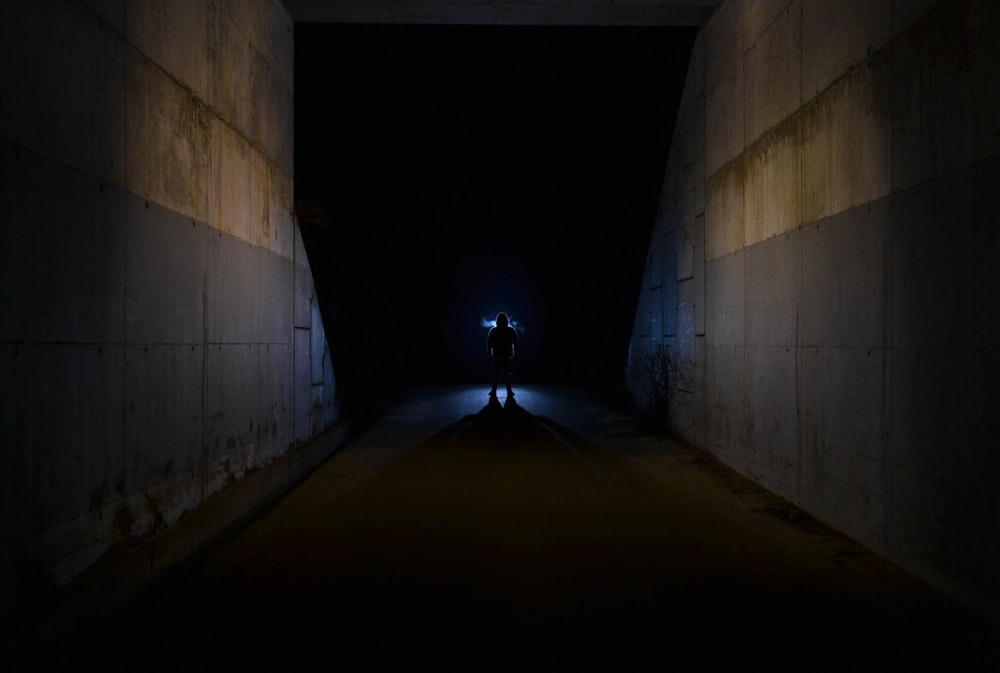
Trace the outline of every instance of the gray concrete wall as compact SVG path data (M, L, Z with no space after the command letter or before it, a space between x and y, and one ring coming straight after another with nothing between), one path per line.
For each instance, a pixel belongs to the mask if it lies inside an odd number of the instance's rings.
M725 1L699 33L679 114L630 347L627 384L640 406L669 420L676 433L895 562L995 618L1000 615L1000 492L994 484L1000 469L1000 327L1000 121L1000 59L995 38L1000 30L1000 4L986 0L881 2L815 0Z
M0 15L0 331L4 372L0 381L0 561L5 608L25 585L65 585L114 548L162 531L230 486L284 458L291 477L302 476L319 458L288 460L312 439L338 428L337 390L307 256L293 214L293 23L279 0L203 2L46 0L4 3ZM273 495L264 487L244 507Z

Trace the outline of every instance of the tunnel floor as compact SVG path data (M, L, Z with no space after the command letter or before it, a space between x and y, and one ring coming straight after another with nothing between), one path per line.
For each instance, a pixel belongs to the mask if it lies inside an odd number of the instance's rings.
M76 667L94 662L104 670L292 670L426 666L456 670L663 669L733 665L759 670L860 668L913 662L982 671L996 663L996 630L954 602L727 469L702 452L665 437L644 432L633 417L578 390L538 387L515 389L516 398L489 401L485 387L421 390L327 460L304 482L198 566L170 577L115 620L89 633L83 644L61 647L57 655Z

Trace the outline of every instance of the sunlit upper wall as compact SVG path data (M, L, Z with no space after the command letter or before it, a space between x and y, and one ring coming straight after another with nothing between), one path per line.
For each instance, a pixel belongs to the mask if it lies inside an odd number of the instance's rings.
M194 0L167 3L139 0L126 5L86 1L90 13L72 2L59 10L23 12L19 26L51 40L39 46L42 62L62 71L52 75L66 84L62 91L48 90L33 97L28 83L16 89L11 134L27 145L98 175L110 184L248 242L290 258L294 254L292 215L293 175L292 116L293 103L292 20L279 1L210 3ZM103 100L106 109L98 118L76 111L83 101ZM75 132L54 143L48 129L65 127ZM51 116L68 120L69 124L37 119L37 110L51 110ZM73 59L72 53L105 53L105 59ZM95 142L68 156L66 151L90 139ZM75 44L59 47L68 34ZM67 53L67 59L53 58L61 49ZM51 104L34 100L44 95L51 99Z
M705 169L708 185L707 259L716 259L889 194L892 189L907 185L892 173L910 162L892 162L895 131L889 123L898 105L893 102L909 85L894 79L901 54L891 54L887 46L920 12L921 1L894 8L889 3L807 2L800 0L775 0L768 2L730 2L721 6L705 25Z
M283 0L295 22L308 23L336 22L341 23L368 23L540 25L596 25L701 26L719 4L719 0L430 0Z

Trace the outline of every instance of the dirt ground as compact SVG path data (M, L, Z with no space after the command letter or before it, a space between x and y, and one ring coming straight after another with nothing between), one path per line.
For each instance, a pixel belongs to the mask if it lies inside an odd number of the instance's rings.
M490 403L482 390L439 391L414 398L336 453L303 483L197 567L164 580L112 621L97 625L55 656L66 664L97 664L104 670L222 670L391 669L415 666L454 670L690 670L729 665L761 670L861 670L914 665L923 670L998 670L996 626L691 447L646 429L628 413L576 392L540 389Z

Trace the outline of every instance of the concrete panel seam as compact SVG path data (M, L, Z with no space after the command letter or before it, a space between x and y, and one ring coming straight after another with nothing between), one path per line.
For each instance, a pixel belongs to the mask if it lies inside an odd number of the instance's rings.
M248 136L225 116L224 112L201 98L190 87L167 70L159 63L143 52L134 44L128 41L126 37L118 33L126 46L131 48L134 52L140 56L147 66L154 68L175 86L186 94L195 105L208 113L218 122L225 125L245 142L263 158L270 168L277 168L280 172L281 168L277 159L268 156L266 149L253 138ZM273 75L278 74L269 63L268 68ZM128 175L128 169L127 164L125 174ZM128 113L126 108L126 119Z

